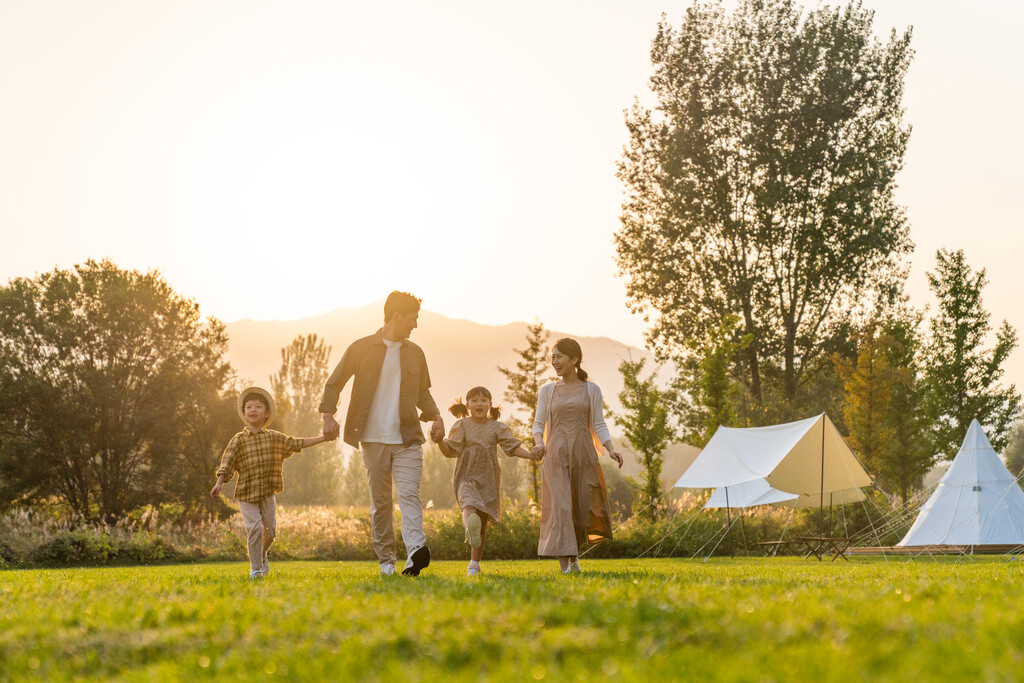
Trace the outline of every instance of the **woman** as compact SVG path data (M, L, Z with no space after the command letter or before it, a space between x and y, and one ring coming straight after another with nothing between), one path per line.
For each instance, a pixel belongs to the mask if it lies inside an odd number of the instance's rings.
M612 537L611 520L607 491L598 458L601 443L621 469L622 457L613 447L603 416L601 391L597 385L587 380L588 374L581 368L582 352L578 342L570 338L562 338L553 346L551 363L559 379L541 387L533 433L536 446L533 451L534 458L542 458L542 495L541 530L538 551L539 556L557 557L563 573L579 573L578 549L586 539L595 544Z

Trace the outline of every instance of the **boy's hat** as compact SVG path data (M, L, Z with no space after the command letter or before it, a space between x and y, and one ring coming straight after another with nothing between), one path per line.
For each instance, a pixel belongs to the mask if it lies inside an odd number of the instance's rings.
M275 413L275 407L274 400L269 392L259 387L254 386L242 390L239 394L236 404L237 411L240 418L245 422L244 408L243 399L250 394L255 393L260 395L265 398L269 407L268 412L268 416L263 426L270 425Z

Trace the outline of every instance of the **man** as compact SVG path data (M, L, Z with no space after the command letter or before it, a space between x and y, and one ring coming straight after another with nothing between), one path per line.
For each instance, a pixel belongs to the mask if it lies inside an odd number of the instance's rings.
M430 553L422 527L422 510L419 498L424 438L419 422L432 422L431 437L444 437L443 419L429 391L430 382L423 350L407 339L417 324L421 300L408 293L393 291L384 303L384 326L374 334L352 343L327 381L319 411L323 417L323 433L328 438L339 435L340 427L334 417L340 393L349 379L354 377L351 399L345 421L344 442L362 450L370 490L373 543L382 575L394 575L396 570L396 543L393 525L392 478L397 489L402 519L402 535L409 554L402 574L416 576L429 565Z

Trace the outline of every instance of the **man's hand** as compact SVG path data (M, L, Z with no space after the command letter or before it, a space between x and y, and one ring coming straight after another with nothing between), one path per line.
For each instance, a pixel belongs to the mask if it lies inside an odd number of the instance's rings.
M332 414L325 414L323 416L323 434L327 440L334 440L338 438L340 434L340 426Z
M432 440L436 443L440 441L444 438L445 432L443 418L439 413L433 423L430 434Z

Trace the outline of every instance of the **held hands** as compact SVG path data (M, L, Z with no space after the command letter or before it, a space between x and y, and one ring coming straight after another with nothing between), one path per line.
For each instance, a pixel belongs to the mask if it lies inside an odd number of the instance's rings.
M431 440L438 444L444 437L445 432L444 428L444 424L442 416L438 414L433 423L430 433Z
M340 425L335 419L333 415L324 413L323 416L323 434L326 440L332 441L338 438L340 434Z
M541 461L546 454L546 447L542 444L537 444L531 451L532 460Z

